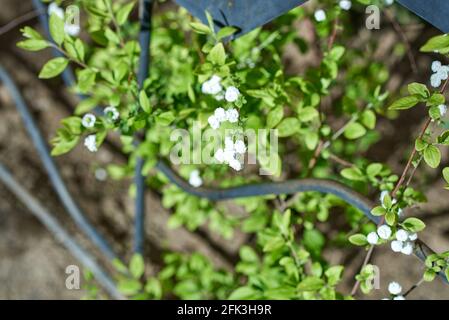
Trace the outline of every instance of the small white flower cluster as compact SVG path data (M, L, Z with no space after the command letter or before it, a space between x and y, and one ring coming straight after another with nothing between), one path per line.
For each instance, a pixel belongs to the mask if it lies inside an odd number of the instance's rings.
M84 144L87 149L91 152L97 152L98 150L96 142L96 135L94 134L87 136L84 141Z
M215 130L219 128L222 122L229 121L230 123L234 123L238 122L239 116L239 114L237 110L233 108L226 110L222 109L224 108L218 107L214 112L214 114L209 117L208 120L209 125Z
M196 188L200 187L203 183L203 181L201 177L200 178L199 170L195 169L190 173L189 180L189 184Z
M389 287L388 285L388 290L391 295L393 295L393 299L391 300L406 300L404 296L402 295L401 294L402 290L402 286L399 283L395 282L390 282ZM386 299L384 300L388 300L390 299Z
M367 239L368 243L374 245L378 243L379 239L387 240L391 237L392 233L392 232L391 228L387 225L382 225L377 228L377 232L375 231L372 232L367 235Z
M399 229L396 233L396 240L392 241L391 243L391 247L394 252L400 252L406 255L411 255L413 252L414 246L414 242L418 237L416 233L410 233L405 230L401 229Z
M222 78L216 75L213 75L209 80L205 81L202 85L202 93L207 94L214 95L216 99L220 101L224 99L228 102L232 103L238 100L240 95L240 91L234 86L230 86L223 92L223 87L221 83Z
M89 114L85 114L82 119L82 125L86 128L90 128L94 127L96 120L96 119L95 115L88 113Z
M246 146L243 140L238 140L234 143L233 139L230 137L225 137L225 148L221 150L221 148L217 150L214 156L216 160L220 163L225 163L235 170L239 172L242 168L242 164L240 160L242 156L246 151Z
M50 17L53 13L54 14L63 20L65 19L65 15L64 10L60 7L59 7L57 3L53 2L48 6L47 12L48 10L48 14ZM65 32L71 36L75 37L79 35L80 31L80 26L75 24L72 24L65 22L64 29Z
M352 2L349 0L340 0L339 3L339 5L342 10L346 10L346 11L350 10L352 6Z
M318 10L316 10L314 14L314 17L317 22L321 22L326 20L326 14L324 10L320 9Z
M444 65L439 61L433 61L431 68L434 73L432 75L430 79L431 85L432 87L437 88L441 86L442 82L448 79L449 75L449 66L445 65Z
M118 111L115 107L111 106L109 106L104 109L104 113L108 120L115 121L119 118L120 115Z

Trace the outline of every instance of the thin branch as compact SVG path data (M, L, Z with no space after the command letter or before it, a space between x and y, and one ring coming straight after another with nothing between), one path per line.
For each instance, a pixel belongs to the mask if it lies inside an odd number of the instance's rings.
M33 10L18 17L12 20L8 23L5 25L0 27L0 36L12 30L23 23L32 19L36 17L42 13L38 10Z
M394 198L397 193L404 182L406 176L411 167L414 158L417 152L415 146L412 152L402 173L400 178L392 192L390 197ZM363 269L369 262L374 251L374 245L371 245L369 250L366 256L363 264L361 269ZM432 120L430 116L426 121L417 139L422 139L430 124ZM354 295L357 291L361 281L357 280L353 287L351 291L351 295ZM448 86L449 82L449 77L445 82L443 86L440 91L442 95ZM385 215L379 220L378 226L382 225L385 220ZM411 183L411 179L410 180Z

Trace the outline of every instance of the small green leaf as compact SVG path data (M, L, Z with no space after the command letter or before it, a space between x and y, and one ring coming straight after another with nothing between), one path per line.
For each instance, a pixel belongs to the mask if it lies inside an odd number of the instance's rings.
M444 95L443 95L439 93L433 93L429 99L428 100L426 104L428 106L438 106L445 103L445 99Z
M365 135L366 133L366 129L360 123L356 122L349 124L346 128L344 132L344 136L348 139L352 140L357 139Z
M207 57L208 60L217 65L221 66L225 64L226 56L226 54L222 43L221 42L217 44L212 48Z
M408 230L412 232L418 232L422 231L425 227L425 226L424 222L417 218L413 218L413 217L411 218L407 218L403 223L404 227Z
M227 298L230 300L241 300L254 299L258 297L259 295L257 291L251 287L247 286L243 286L245 287L241 287L232 292L231 295Z
M117 288L122 294L127 295L132 295L136 294L142 289L142 285L138 280L132 279L126 279L118 282Z
M365 179L363 174L359 168L355 167L350 167L352 168L346 168L341 171L341 175L345 178L349 180L356 181L364 181Z
M139 102L142 109L147 113L151 113L151 107L149 99L147 96L145 91L143 90L141 90L139 96Z
M382 216L386 214L386 209L381 206L378 206L376 207L371 210L371 214L375 216Z
M364 246L367 244L368 244L366 236L362 234L355 234L349 237L349 242L357 246Z
M279 137L287 137L292 135L296 133L300 127L298 119L291 117L282 120L277 127Z
M404 97L394 102L389 108L391 110L402 110L409 109L413 107L421 101L421 97L417 95L414 95L410 96Z
M57 45L61 46L61 45L64 40L65 36L64 25L64 21L59 17L55 14L54 13L50 16L49 23L49 27L51 36Z
M442 171L443 177L445 181L449 184L449 167L445 167Z
M227 26L229 27L225 27L221 28L217 34L217 39L220 40L224 38L226 38L234 34L237 30L236 28Z
M415 142L415 147L416 151L420 152L427 148L428 144L428 143L425 142L425 141L421 139L417 139Z
M297 290L300 291L316 291L322 288L324 285L325 284L323 279L315 277L307 277L297 285Z
M305 107L298 112L299 120L302 122L307 122L311 121L319 116L319 112L313 107Z
M201 23L197 23L193 22L191 23L190 24L191 27L196 33L201 34L210 34L212 33L211 29L207 26Z
M429 145L424 151L424 159L427 164L432 168L436 168L439 166L441 159L441 155L440 150L436 147L432 145Z
M415 82L408 85L408 91L413 97L413 95L417 95L424 99L428 98L430 95L430 93L426 85L419 83L418 83Z
M135 279L139 279L143 274L145 269L144 262L142 255L136 253L136 254L133 255L130 262L129 269L131 274Z
M37 39L26 39L28 40L21 41L17 43L17 46L25 50L32 51L38 51L46 48L50 46L48 42L49 41Z
M67 66L69 61L66 58L60 57L49 60L45 65L44 65L39 75L39 78L43 79L47 79L52 78L62 73Z
M270 111L267 116L267 125L270 129L274 127L282 120L284 113L283 106L278 106L270 110Z
M449 36L446 34L438 36L432 38L423 46L419 49L423 52L436 52L440 53L445 54L449 52Z
M433 270L429 269L427 270L426 270L423 276L424 281L428 282L432 282L434 279L436 275L436 274Z
M363 125L367 128L372 130L375 128L376 124L376 117L375 113L371 110L366 110L362 113L361 117L361 121Z
M118 11L116 15L116 19L118 24L121 25L125 24L125 23L128 19L129 14L131 13L135 3L134 1L131 2L121 7Z

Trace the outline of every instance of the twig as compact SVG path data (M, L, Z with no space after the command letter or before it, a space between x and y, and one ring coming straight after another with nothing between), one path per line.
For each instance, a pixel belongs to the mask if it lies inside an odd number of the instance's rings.
M422 285L423 282L424 284L424 279L422 278L408 290L403 294L404 297L408 297L407 296L421 285Z
M407 174L410 169L412 162L417 152L415 146L412 152L402 173L400 178L392 192L390 197L394 198L396 194L399 190L403 183ZM373 253L375 245L371 245L369 250L366 256L363 264L361 269L363 269L369 262ZM430 116L426 121L423 127L420 132L418 139L422 139L430 124L432 120ZM360 284L360 280L357 280L353 287L351 291L351 295L354 295L357 291ZM447 87L449 83L449 79L447 79L444 84L440 91L441 94L443 94ZM378 226L382 225L386 219L383 215L378 224Z
M38 15L42 13L38 10L33 10L18 17L12 20L8 23L0 28L0 36L12 30L16 27L27 21L28 21L38 16Z

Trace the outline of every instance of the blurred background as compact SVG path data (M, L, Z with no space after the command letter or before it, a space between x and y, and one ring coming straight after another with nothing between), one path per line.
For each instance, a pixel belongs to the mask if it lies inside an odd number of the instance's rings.
M68 290L65 285L67 265L80 265L4 186L0 184L0 299L80 299L86 294L83 290ZM73 152L56 159L64 180L73 196L95 226L114 246L121 256L129 257L132 245L132 226L133 204L128 194L129 181L115 181L108 178L104 168L107 163L126 161L112 141L93 155L79 145ZM34 54L15 47L21 36L19 31L25 24L41 30L31 0L0 0L0 64L11 74L29 106L45 137L49 141L58 127L60 119L69 115L76 104L76 99L64 86L60 78L43 81L36 78L40 68L51 56L49 49ZM397 8L392 8L388 15L382 15L381 30L369 31L363 26L363 16L355 14L352 28L357 29L350 45L371 48L376 58L383 61L391 71L388 89L393 91L405 84L417 80L425 83L430 75L431 56L418 53L418 49L429 37L438 33L434 28L402 12L402 17L395 14ZM69 218L53 190L41 162L5 87L0 84L0 161L6 165L22 185L52 211L78 241L95 253L95 249L89 244ZM146 258L149 270L160 267L160 254L167 248L188 252L197 251L209 256L219 267L230 268L238 258L238 248L247 240L244 235L237 234L232 241L225 241L203 228L192 233L182 228L171 230L165 227L170 213L161 207L159 195L149 190L147 194L147 213L152 217L146 221L147 251ZM417 216L426 222L427 227L421 238L437 252L449 250L449 200L438 171L422 171L414 182L424 187L429 202L417 209ZM383 138L369 151L368 158L388 163L397 173L403 167L403 155L408 153L417 129L421 127L425 110L416 108L394 120L380 119L378 126ZM423 271L422 263L414 257L394 254L389 247L377 249L372 262L380 266L382 290L377 290L366 298L377 299L386 296L385 286L391 281L399 281L405 289L419 280ZM361 263L364 253L362 249L344 249L325 252L330 262L348 264L347 278L339 289L347 293L352 283L351 279ZM287 73L299 73L316 62L313 49L304 55L294 48L287 47L284 58ZM449 299L449 286L438 279L411 293L410 298L421 299ZM314 41L310 23L303 21L298 24L298 30L307 40ZM168 2L157 6L156 10L172 10L177 5ZM407 46L412 51L413 59L405 53ZM324 232L333 232L333 225L329 224ZM447 164L449 159L446 153L442 161Z

